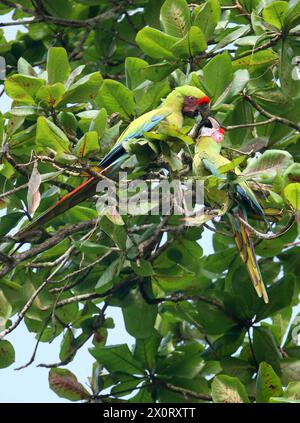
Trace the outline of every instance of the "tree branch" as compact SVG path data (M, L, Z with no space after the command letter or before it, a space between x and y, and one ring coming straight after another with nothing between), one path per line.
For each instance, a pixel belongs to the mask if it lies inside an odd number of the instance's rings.
M279 123L286 125L300 132L300 125L297 124L287 119L273 114L267 111L256 102L253 98L248 95L244 93L243 96L245 99L247 101L258 111L263 115L278 122Z

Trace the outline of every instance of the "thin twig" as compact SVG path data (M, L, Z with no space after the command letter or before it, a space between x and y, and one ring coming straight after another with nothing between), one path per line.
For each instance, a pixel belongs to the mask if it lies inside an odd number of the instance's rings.
M0 333L0 339L4 338L7 334L11 333L12 331L16 329L23 319L33 303L39 294L46 286L51 279L61 268L65 263L66 259L61 263L60 263L52 273L44 281L36 290L27 302L23 308L18 315L16 321L10 326L1 332Z

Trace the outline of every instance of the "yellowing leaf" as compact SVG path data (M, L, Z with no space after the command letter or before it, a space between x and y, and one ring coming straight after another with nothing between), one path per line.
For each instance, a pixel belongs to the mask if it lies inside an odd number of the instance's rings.
M84 134L84 135L80 140L77 145L75 149L75 154L79 157L81 158L86 157L90 154L98 150L99 150L98 135L96 131L91 131Z
M37 161L35 161L32 173L28 184L27 203L28 213L32 216L39 206L41 197L40 194L39 189L41 182L41 176L39 173L37 165Z
M287 200L296 211L300 211L300 183L294 183L287 185L284 190L284 195Z

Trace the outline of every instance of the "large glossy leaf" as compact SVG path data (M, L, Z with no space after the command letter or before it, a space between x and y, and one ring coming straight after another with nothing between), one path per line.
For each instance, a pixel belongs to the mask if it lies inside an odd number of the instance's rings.
M207 40L212 36L215 28L220 18L221 14L221 9L220 4L218 0L209 0L199 7L195 9L194 13L195 17L193 23L195 25L199 27L203 32Z
M136 290L132 290L124 300L122 310L125 326L129 334L134 337L139 339L143 339L148 338L154 334L154 328L155 322L157 315L157 305L152 304L147 304L147 303L142 296L139 290L135 289ZM137 319L137 316L143 316L143 319Z
M279 364L281 356L278 346L274 337L271 331L265 327L255 327L253 333L253 347L255 358L258 363L266 362L272 366L275 372L279 371Z
M141 364L133 357L126 343L121 345L102 347L91 348L90 351L94 358L110 372L121 372L129 374L137 374L139 375L144 373L142 369Z
M290 153L280 150L269 150L265 152L259 157L254 159L249 160L246 168L243 172L244 175L248 177L259 179L266 182L271 181L275 177L277 173L283 173L293 162L293 158Z
M300 211L300 183L291 183L293 184L289 184L285 187L284 192L285 197L287 200L296 211Z
M281 88L284 94L292 98L299 98L300 94L300 89L298 69L296 65L296 58L299 53L299 48L298 50L297 45L288 39L285 39L281 41L280 55L279 53L280 62L279 71L280 82Z
M172 52L172 48L178 40L178 38L164 33L158 30L149 27L145 27L137 33L136 41L140 48L149 56L156 59L169 59L176 60L176 55Z
M171 50L177 57L184 58L190 58L194 57L198 54L206 50L207 46L206 40L204 35L200 28L196 26L192 26L181 40L175 43Z
M180 38L184 37L190 28L191 24L190 13L186 0L166 0L163 5L160 11L160 18L164 31L168 34Z
M36 133L36 143L39 148L43 150L49 148L53 149L57 153L64 153L69 151L69 141L67 137L63 131L52 122L44 117L40 116L38 119Z
M116 81L110 80L105 80L102 85L97 96L96 103L101 107L105 108L109 114L113 113L118 112L123 119L129 120L132 115L133 117L135 110L134 101L132 92L122 84Z
M264 403L269 401L270 397L280 396L283 392L280 379L269 364L261 361L259 368L256 385L256 398L257 402L261 402Z
M233 74L232 69L231 59L228 53L225 52L218 55L214 58L203 68L204 84L210 95L214 101L220 96L232 81Z
M5 84L5 89L8 96L19 103L32 105L35 104L35 98L36 94L41 86L45 84L45 81L36 77L16 74L6 79Z
M102 75L98 72L95 72L88 75L84 76L77 81L72 84L66 92L64 96L59 105L64 105L68 103L73 103L92 102L95 100L99 89L103 81Z
M70 67L67 52L64 48L60 47L51 47L48 52L47 64L48 84L54 84L60 82L64 83L68 79L70 72Z
M246 392L245 388L238 378L231 377L226 375L219 375L214 378L212 384L212 395L214 403L248 403L250 402Z
M266 22L280 30L284 27L287 13L288 9L288 3L284 1L275 1L267 5L263 10L263 17Z

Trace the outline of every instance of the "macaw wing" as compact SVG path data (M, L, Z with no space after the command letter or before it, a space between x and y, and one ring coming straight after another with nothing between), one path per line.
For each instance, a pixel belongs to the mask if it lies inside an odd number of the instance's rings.
M125 131L119 138L115 146L102 160L99 165L101 167L106 167L114 163L125 153L124 142L132 139L141 137L144 133L152 130L172 112L164 112L155 114L151 116L151 114L145 115L146 120L138 122L140 119L133 121Z
M256 197L252 190L247 183L247 182L242 180L238 183L237 187L237 191L240 196L251 208L265 219L265 214Z
M214 160L210 160L207 158L203 158L202 160L203 164L208 171L213 175L217 177L222 179L226 179L226 177L225 176L220 174L217 170L219 166L217 165L216 167L216 164Z

